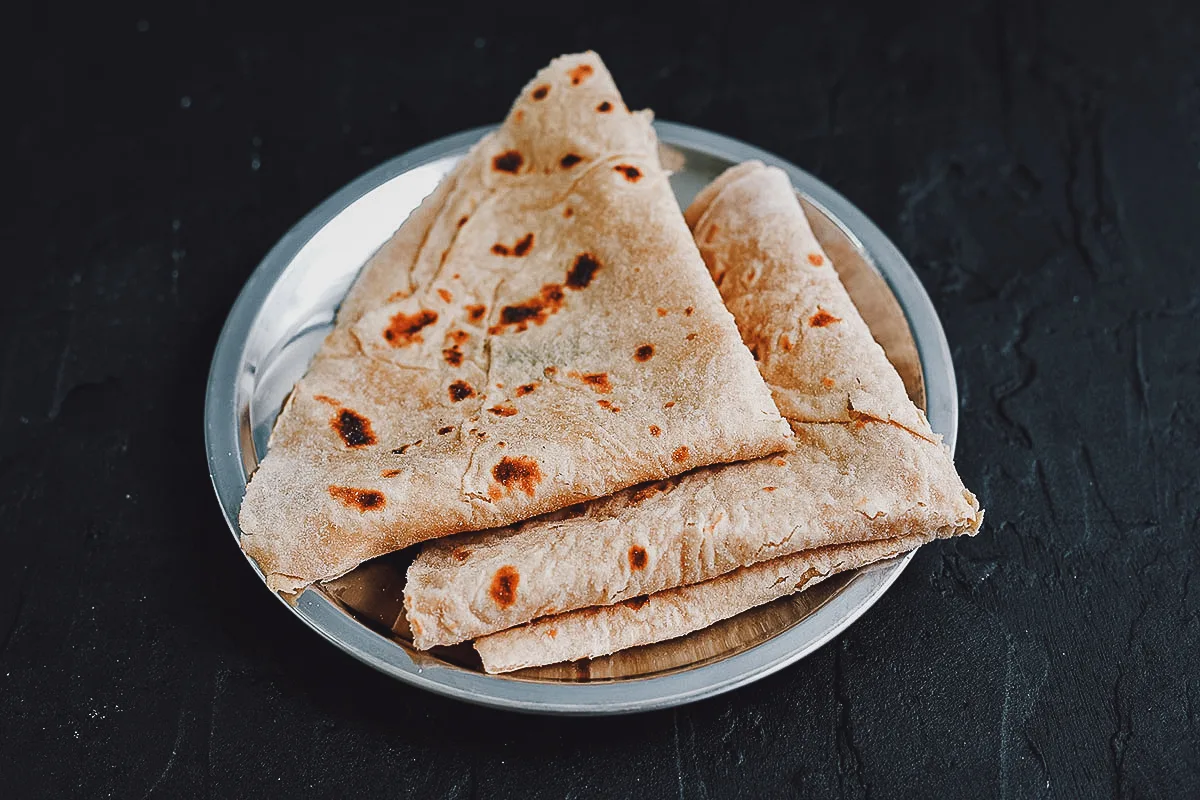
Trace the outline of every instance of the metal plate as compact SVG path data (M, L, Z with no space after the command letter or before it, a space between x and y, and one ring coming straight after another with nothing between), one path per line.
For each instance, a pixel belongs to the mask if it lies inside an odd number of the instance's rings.
M423 689L485 705L541 713L610 714L670 707L727 691L772 673L816 650L859 617L893 584L912 554L850 573L677 640L634 649L590 662L491 676L482 672L469 647L418 653L407 640L401 609L403 556L378 558L332 584L309 589L287 604L297 616L326 639L370 666ZM270 429L282 403L332 325L335 311L361 266L489 127L450 136L402 155L368 172L330 197L288 232L255 270L234 305L218 342L207 386L205 422L210 475L230 529L239 537L237 517L246 482L265 451ZM948 346L930 300L906 260L875 225L838 193L796 166L745 143L687 126L662 122L656 124L675 194L684 208L700 188L732 164L755 158L787 171L822 242L877 339L904 378L907 390L952 449L957 431L957 393Z

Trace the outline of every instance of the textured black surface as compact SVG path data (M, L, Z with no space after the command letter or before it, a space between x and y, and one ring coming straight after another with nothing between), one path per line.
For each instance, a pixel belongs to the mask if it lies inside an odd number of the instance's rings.
M392 7L391 15L330 18L336 7L269 15L234 5L107 5L6 19L8 118L0 330L0 788L4 796L686 797L1175 797L1200 796L1197 552L1200 422L1200 15L1195 4L1000 2L945 2L918 15L901 2L854 9L835 2L756 12L745 3L689 5L687 13L647 19L570 3L516 15L498 4L432 21ZM962 394L959 470L989 510L979 538L928 546L868 616L812 657L746 689L675 711L603 720L538 719L466 707L384 679L319 640L267 595L231 542L207 482L201 431L203 383L218 330L242 282L279 235L329 193L376 163L435 137L499 119L522 82L551 55L591 46L602 52L630 103L776 151L836 186L894 237L929 289L951 340Z

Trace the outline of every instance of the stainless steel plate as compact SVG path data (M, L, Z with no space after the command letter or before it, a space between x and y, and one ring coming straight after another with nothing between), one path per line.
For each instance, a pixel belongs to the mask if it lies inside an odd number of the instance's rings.
M859 570L683 638L583 663L495 676L482 673L469 648L419 653L409 644L399 606L404 564L388 557L369 563L334 584L309 589L288 605L301 620L338 647L382 672L431 691L485 705L542 713L613 714L669 707L721 693L765 676L809 654L850 625L880 597L908 564L909 556ZM335 310L362 265L488 128L459 133L417 149L377 167L334 194L289 231L256 269L235 303L218 342L208 381L205 420L210 475L230 529L239 537L237 514L247 480L265 451L268 434L281 405L333 323ZM727 166L757 158L789 173L818 235L875 335L899 370L914 401L925 408L932 426L953 448L957 427L957 394L949 351L934 309L909 264L880 230L838 193L794 165L747 144L692 127L661 122L656 126L681 207Z

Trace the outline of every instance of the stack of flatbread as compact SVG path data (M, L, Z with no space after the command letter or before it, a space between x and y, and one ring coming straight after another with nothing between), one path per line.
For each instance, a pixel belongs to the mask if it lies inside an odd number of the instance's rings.
M343 304L336 325L276 422L268 453L249 484L241 512L242 544L276 590L289 592L342 575L367 559L426 541L410 567L404 594L414 644L422 649L472 640L489 673L587 658L684 635L842 572L905 552L936 538L977 532L983 513L843 288L783 172L752 161L725 172L681 215L660 162L648 112L629 112L597 55L586 53L558 58L529 82L500 129L483 139L370 260Z

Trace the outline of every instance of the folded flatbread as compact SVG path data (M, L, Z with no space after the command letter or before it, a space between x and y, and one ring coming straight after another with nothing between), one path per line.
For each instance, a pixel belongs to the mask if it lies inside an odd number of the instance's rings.
M602 641L595 634L609 614L628 616L631 608L612 604L698 583L690 597L721 575L720 593L744 580L757 586L763 571L738 569L821 548L867 542L917 544L931 537L976 532L982 517L976 499L962 485L951 460L858 313L811 230L785 174L752 161L727 172L699 196L687 214L706 262L796 437L795 452L744 463L703 469L666 481L640 486L589 504L575 512L527 522L519 528L455 537L426 545L409 570L404 600L418 648L477 638L477 648L504 669L556 662L563 649L575 646L582 657L670 637L711 624L717 606L749 607L722 600L687 617L672 617L649 629ZM553 614L568 624L520 628L502 634L505 656L483 636ZM862 556L885 551L859 547L829 564L859 564ZM557 631L556 649L525 646L552 628ZM744 601L756 605L765 594L747 584ZM593 621L585 628L573 627L584 617ZM637 609L639 620L655 612Z
M524 89L500 130L483 138L367 264L340 309L336 325L277 420L269 451L250 483L240 513L243 549L258 562L273 589L288 591L343 574L364 560L434 537L507 524L707 464L758 457L787 448L791 436L705 269L658 160L648 112L630 113L598 56L588 53L557 58Z
M914 534L902 537L822 547L744 567L708 581L632 598L612 605L594 606L544 618L478 639L474 645L488 673L501 673L529 667L603 656L632 647L669 640L709 626L753 608L813 586L830 576L905 553L935 538L934 534Z

